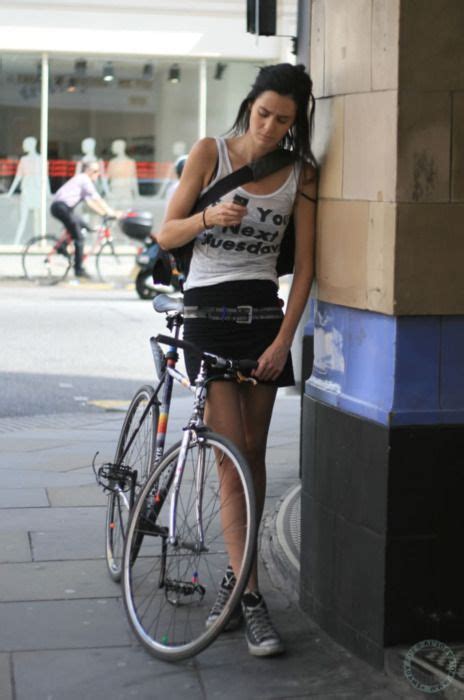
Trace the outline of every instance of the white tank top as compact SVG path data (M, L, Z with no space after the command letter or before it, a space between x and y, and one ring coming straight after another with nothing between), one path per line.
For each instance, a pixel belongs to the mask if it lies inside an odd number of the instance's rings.
M184 288L189 289L238 280L272 280L277 284L276 262L278 255L281 241L291 214L296 194L300 170L300 165L295 165L283 185L269 195L259 195L250 193L241 187L236 188L222 197L219 201L232 201L235 193L248 198L247 213L239 226L227 227L215 226L200 233L195 240L189 272ZM217 138L218 158L217 175L204 191L208 191L216 182L231 172L232 167L224 138Z

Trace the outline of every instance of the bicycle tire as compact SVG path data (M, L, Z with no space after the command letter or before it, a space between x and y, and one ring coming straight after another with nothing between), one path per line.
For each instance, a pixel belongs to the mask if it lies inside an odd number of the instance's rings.
M177 515L177 545L170 544L167 537L170 503L175 471L181 443L172 447L153 472L140 493L131 515L125 543L123 566L123 597L125 609L134 633L143 646L155 657L168 661L176 661L191 657L206 648L225 627L247 584L255 552L256 536L256 512L252 477L247 462L234 445L226 438L208 431L202 431L198 438L192 438L188 446L184 472L179 491ZM229 561L226 539L239 532L231 521L227 532L223 531L220 513L226 502L220 503L220 471L216 468L216 454L220 463L225 455L229 460L223 471L229 478L232 473L241 481L245 516L239 524L245 540L239 571L235 571L237 582L221 615L210 625L206 626L207 617L216 599L220 583ZM199 457L204 459L203 497L201 511L205 541L205 551L198 551L195 487L192 470ZM140 530L144 535L143 544L137 558L133 558L132 547ZM153 504L147 517L146 504L149 500Z
M135 497L147 479L154 464L155 452L155 443L159 414L158 404L155 402L145 417L140 429L128 451L123 457L125 447L129 442L143 415L144 411L154 392L153 388L147 384L138 389L131 402L125 417L119 438L114 461L119 467L122 463L133 470L137 470L137 478L133 497ZM127 481L118 485L125 490L125 498L118 492L110 492L108 500L105 530L106 536L106 560L109 573L114 582L119 582L121 578L124 541L130 513L130 483Z
M105 241L96 255L96 266L97 274L101 282L107 283L114 282L128 281L130 277L133 266L133 257L118 255L112 241Z
M70 254L64 255L55 251L60 242L57 237L50 235L46 235L42 237L38 236L33 238L27 243L22 255L22 265L25 277L32 282L43 285L55 285L65 278L71 266L72 259Z

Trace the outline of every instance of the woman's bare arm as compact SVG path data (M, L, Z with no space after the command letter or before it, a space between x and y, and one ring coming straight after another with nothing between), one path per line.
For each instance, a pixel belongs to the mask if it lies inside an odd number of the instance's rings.
M213 207L208 207L204 213L190 214L201 192L208 184L214 169L217 159L217 149L215 139L206 138L199 141L192 149L187 160L178 186L169 202L164 220L156 238L161 247L168 250L184 245L194 238L205 229L205 223L208 228L214 225L229 226L239 224L246 212L246 208L230 202L225 202Z

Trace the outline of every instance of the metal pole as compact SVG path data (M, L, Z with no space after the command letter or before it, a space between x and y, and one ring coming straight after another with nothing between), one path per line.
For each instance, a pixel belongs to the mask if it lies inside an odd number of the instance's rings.
M205 58L200 60L199 69L199 101L198 124L199 139L206 137L207 121L207 63Z
M310 47L311 25L311 20L312 0L298 0L297 17L297 62L305 65L307 69L310 69Z
M41 104L40 127L40 146L41 168L40 213L40 235L44 236L46 232L48 183L48 108L49 86L49 73L48 54L43 53L41 64Z

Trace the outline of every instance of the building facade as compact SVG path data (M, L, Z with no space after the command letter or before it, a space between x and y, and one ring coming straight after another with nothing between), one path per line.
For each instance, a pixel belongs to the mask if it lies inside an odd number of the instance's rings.
M136 8L127 2L99 0L87 5L71 0L64 2L36 0L32 3L18 0L0 5L0 214L3 225L0 232L0 246L4 249L20 246L33 235L58 228L48 214L50 197L59 186L78 171L85 160L96 158L101 162L100 192L118 209L132 207L153 212L156 227L163 215L167 188L174 175L173 162L189 150L198 137L225 133L234 121L236 108L261 65L288 55L289 40L272 37L255 37L246 33L246 14L243 2L215 2L203 0L193 5L179 0L172 2L138 2ZM295 2L283 5L279 20L282 33L294 32Z

